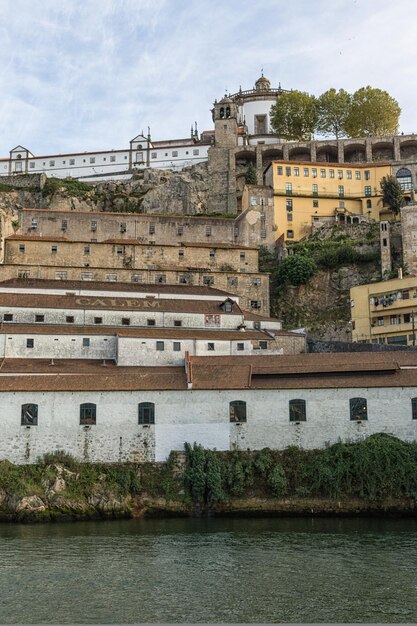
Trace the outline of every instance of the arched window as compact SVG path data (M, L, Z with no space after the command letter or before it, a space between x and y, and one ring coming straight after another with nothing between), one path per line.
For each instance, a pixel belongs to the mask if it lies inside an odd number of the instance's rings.
M220 110L220 117L222 120L225 116L225 114L224 107L221 107Z
M38 404L23 404L21 407L21 425L29 426L38 424Z
M412 175L411 171L407 168L402 168L396 172L396 177L399 183L403 190L409 190L413 188L412 181Z
M231 111L230 106L227 106L226 109L226 118L230 118L231 114Z
M155 407L154 403L148 402L143 402L138 405L138 423L143 425L144 424L155 424Z
M413 420L417 420L417 397L415 397L411 399L412 413L412 418Z
M96 425L96 404L92 403L84 403L80 405L80 425Z
M362 421L368 419L367 408L367 402L366 398L357 397L350 399L350 420L357 421Z
M289 420L297 422L302 421L306 421L306 401L302 399L294 399L289 401Z
M246 422L246 402L237 400L235 401L231 401L229 407L230 422Z

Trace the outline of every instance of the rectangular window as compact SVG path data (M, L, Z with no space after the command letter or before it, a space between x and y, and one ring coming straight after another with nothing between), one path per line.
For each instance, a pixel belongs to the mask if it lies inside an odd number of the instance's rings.
M411 321L411 314L409 313L405 313L404 316L404 323L410 323Z
M292 230L287 230L287 238L290 239L294 238L294 231Z
M209 251L209 256L210 260L215 260L216 255L216 251L213 249Z
M177 228L177 235L183 235L184 229L183 225L178 225Z
M286 195L292 195L292 184L290 183L286 183L285 186Z
M299 167L294 167L293 169L293 173L295 177L299 177Z
M357 397L355 398L351 398L349 402L350 406L350 420L355 421L362 421L368 419L367 406L367 402L366 398Z
M370 172L369 170L365 170L364 175L365 180L370 180Z
M384 317L378 317L377 320L377 326L384 326Z
M57 247L56 245L52 245L51 248L51 252L52 254L56 254L57 252Z
M268 342L264 340L260 340L259 343L259 349L260 349L264 350L268 348Z
M261 278L252 278L251 283L252 286L260 286L261 284Z
M9 322L13 321L13 314L11 314L5 313L3 316L3 321Z
M187 273L185 274L178 274L178 283L184 285L192 284L191 283L191 275Z
M251 309L260 309L261 307L261 301L257 300L252 300L251 299L250 304Z
M210 286L214 284L214 277L212 276L203 276L203 285L208 286Z
M178 157L178 151L172 151L172 157Z
M155 326L156 324L156 320L154 319L147 319L147 326Z
M293 210L293 200L291 199L286 199L286 209L289 213L290 212Z
M149 234L155 234L155 223L150 223L149 226Z
M206 236L211 236L212 232L212 229L210 225L208 225L207 227L206 225L205 232Z
M260 233L260 237L262 238L266 238L267 234L266 229L261 229Z
M239 343L241 342L237 343L237 351L243 351L244 349L244 343Z
M245 252L240 252L240 261L245 261Z
M309 175L309 169L307 168L303 168L303 173L304 177L308 177Z
M29 348L34 348L34 339L32 338L27 338L26 341L26 347Z
M151 154L151 158L154 159L158 158L157 157L157 152L152 152Z
M193 155L195 156L199 155L199 149L193 149Z
M339 185L338 187L338 191L339 197L344 197L344 187L343 185Z
M66 318L66 323L74 323L74 316L70 315L67 315Z
M131 274L131 278L130 276L131 282L136 283L141 283L142 281L142 275L140 274Z
M356 180L360 180L361 178L361 172L359 171L355 171L355 178Z
M164 351L164 341L156 341L156 350L159 351Z
M319 201L317 200L313 200L313 208L318 208L319 206Z
M207 342L207 350L210 351L214 351L215 349L215 344L213 342L209 342L208 344Z
M173 344L173 351L180 351L181 349L181 343L176 341L174 341Z
M345 208L345 202L343 201L339 201L339 208Z
M289 400L289 421L294 422L306 421L306 401L302 399Z
M325 178L326 176L326 170L324 169L320 169L320 174L321 178Z
M83 338L82 342L82 346L85 347L89 347L90 345L90 338Z
M117 282L117 274L113 273L108 273L110 274L106 274L106 281L113 282Z
M366 186L364 187L365 197L370 197L371 195L371 186Z
M317 170L316 168L312 168L312 177L315 178L317 177Z
M19 251L20 253L24 253L25 251L25 244L19 244Z
M110 162L115 162L116 160L116 156L112 155L110 157Z
M329 172L329 178L333 179L335 176L335 174L334 169L330 169Z
M157 274L155 277L155 283L158 284L165 284L166 282L166 275L164 274Z
M30 162L30 167L31 169L35 168L35 162Z
M238 284L238 277L229 277L231 276L227 277L227 285L230 286L237 286Z
M283 173L283 167L281 166L277 166L277 173L278 175L282 175Z
M44 322L45 320L45 316L42 314L36 314L35 317L35 322L40 323Z
M338 170L338 179L343 179L343 170Z
M122 318L121 322L123 326L124 325L129 326L130 324L130 320L131 322L130 318Z
M92 272L81 272L81 280L90 281L93 279L93 275Z
M83 254L85 255L89 255L90 253L90 246L84 246L83 250Z
M49 162L49 166L52 167L56 166L55 165L55 160L50 160Z
M179 259L179 260L183 260L184 256L184 249L180 249L178 253Z
M403 290L401 293L403 301L404 300L405 300L409 299L410 295L410 294L409 290Z
M352 178L352 172L351 170L347 170L346 173L346 178L349 180L353 179Z
M75 165L75 159L71 158L73 159L69 159L69 165L71 166Z
M286 169L286 176L291 176L291 167L286 166L288 167L284 168Z
M312 190L313 196L318 196L318 186L317 184L313 184L312 186Z
M66 230L68 227L68 221L66 220L62 220L61 224L61 228L62 230Z
M293 214L291 213L287 213L287 220L288 222L293 221Z
M177 327L181 327L182 325L182 320L174 320L174 326Z
M90 164L94 164L95 162L95 157L90 157L89 162L90 160Z
M102 324L103 320L103 318L101 317L94 317L94 324Z

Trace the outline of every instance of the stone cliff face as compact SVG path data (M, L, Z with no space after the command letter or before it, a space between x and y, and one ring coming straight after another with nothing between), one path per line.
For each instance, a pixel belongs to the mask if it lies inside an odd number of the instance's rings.
M357 265L352 264L333 270L323 270L318 272L310 279L306 285L290 286L276 298L271 297L271 314L281 319L286 327L303 327L308 330L309 338L342 341L351 341L351 328L349 322L351 317L350 306L350 288L357 285L366 283L379 278L379 266L376 262Z

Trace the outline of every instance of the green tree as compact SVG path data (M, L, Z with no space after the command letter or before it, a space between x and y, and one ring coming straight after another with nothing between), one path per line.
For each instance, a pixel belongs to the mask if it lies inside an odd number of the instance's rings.
M341 88L338 92L333 88L320 95L316 102L317 124L316 129L320 134L333 136L337 139L346 135L345 124L350 112L351 102L351 95Z
M396 177L391 175L382 177L380 184L383 196L383 201L384 205L388 205L391 209L394 214L398 214L401 208L404 204L404 195L403 190Z
M314 96L304 92L295 90L278 96L276 103L271 108L271 124L274 131L282 138L288 140L303 140L310 139L316 127L316 109Z
M276 271L273 275L273 280L276 286L283 284L300 285L306 283L316 270L316 265L314 260L311 256L304 254L295 254L286 257L279 265Z
M257 185L257 176L256 169L253 163L249 161L245 175L245 180L246 184L251 185Z
M394 134L398 133L399 118L401 111L399 104L388 92L368 86L359 89L353 95L349 114L346 120L345 126L347 134L352 137L379 136Z

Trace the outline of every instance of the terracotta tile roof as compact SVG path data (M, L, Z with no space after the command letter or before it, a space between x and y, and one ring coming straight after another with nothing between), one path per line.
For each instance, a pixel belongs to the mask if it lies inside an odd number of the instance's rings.
M232 301L232 312L226 312L219 307L225 299L213 300L177 299L146 297L115 296L111 297L92 295L71 295L11 292L0 292L0 307L8 309L21 307L23 308L50 309L115 310L123 312L136 311L213 314L243 316L248 321L268 321L278 323L276 319L253 314L242 309L236 302Z
M94 335L127 337L173 339L198 339L234 341L255 340L273 340L262 331L251 330L243 332L236 330L208 329L197 328L175 327L168 328L148 327L110 326L97 325L93 326L78 326L73 324L59 325L37 324L25 325L10 323L2 323L0 327L0 334L12 335L16 334L33 335L79 335L83 336Z
M0 288L9 287L14 289L18 288L23 290L28 289L74 291L80 290L85 291L98 291L129 292L141 294L148 292L160 294L178 294L186 296L191 295L212 296L221 296L235 298L239 297L213 287L201 286L158 284L133 283L94 281L81 281L13 278L4 281L0 281Z
M45 392L62 391L84 391L180 390L186 389L186 381L184 367L117 367L107 360L104 367L103 362L55 360L52 366L50 360L30 360L26 361L20 360L6 360L0 367L0 391L41 391Z

